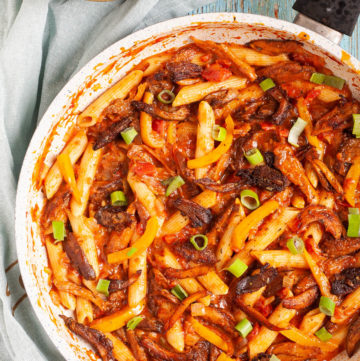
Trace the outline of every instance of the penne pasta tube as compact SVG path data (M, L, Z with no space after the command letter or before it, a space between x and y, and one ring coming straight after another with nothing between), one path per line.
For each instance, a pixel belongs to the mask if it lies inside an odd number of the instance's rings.
M150 147L155 148L163 148L165 144L164 138L161 138L160 134L156 132L152 129L152 116L144 112L140 112L140 122L141 136L144 143ZM151 92L146 92L143 99L144 103L148 104L152 104L154 96Z
M251 65L260 66L268 66L273 65L279 62L288 61L288 56L285 54L281 54L274 56L268 55L240 45L230 44L230 48L235 55L240 59L245 62Z
M257 301L258 301L265 290L267 286L263 286L265 287L262 287L256 291L251 293L247 293L242 295L242 299L245 304L251 307L253 307Z
M80 157L84 151L86 147L88 140L85 131L80 131L71 139L60 154L68 154L72 165L74 165ZM44 183L45 191L47 199L52 198L59 188L62 182L63 178L59 166L57 162L55 162L46 176Z
M129 320L135 316L139 315L143 311L145 304L140 302L136 307L132 308L127 306L121 310L104 317L96 319L91 323L90 327L100 331L104 333L108 332L112 332L124 326Z
M328 297L332 298L336 298L335 296L331 294L331 286L329 280L313 258L307 251L308 250L304 250L303 254L305 259L308 264L311 271L318 285L322 295Z
M283 234L287 227L287 224L293 219L294 219L299 212L298 210L291 208L285 208L281 213L267 222L258 232L255 238L247 242L243 250L242 250L237 254L233 257L231 262L236 259L240 259L240 260L248 265L252 262L253 258L250 253L252 251L258 251L263 250L266 248L274 241Z
M97 278L99 275L99 264L96 245L94 236L92 232L88 226L86 222L86 217L82 216L75 216L68 212L68 217L73 231L82 249L83 250L88 261L93 268Z
M306 175L309 180L311 184L314 188L317 188L318 184L318 177L313 167L310 162L306 161L305 163L305 167L304 167Z
M319 204L322 206L324 206L330 209L333 209L335 206L335 198L333 193L325 190L321 190L320 193L320 199Z
M251 213L241 221L235 229L233 234L233 238L232 245L234 250L240 250L244 247L245 241L251 229L255 227L265 218L272 213L279 207L279 203L274 200L270 200L265 203Z
M290 252L285 250L266 250L264 251L251 251L251 255L257 259L263 264L269 263L272 267L295 268L309 268L309 267L303 255L301 254L294 255Z
M213 294L216 295L225 295L228 293L229 287L226 285L215 271L211 271L205 275L196 277L202 285Z
M344 194L345 198L352 207L355 207L356 203L356 197L355 195L357 187L359 182L360 176L360 156L356 156L358 157L355 157L354 161L347 174L346 175L344 182Z
M233 213L225 230L222 237L219 242L216 253L217 259L218 261L216 265L217 269L220 270L231 257L233 252L231 246L231 244L233 233L236 227L243 218L245 218L245 213L243 207L237 199L237 203L239 204L239 210Z
M324 162L318 159L315 159L312 161L313 163L316 171L317 168L319 171L323 173L327 180L330 184L335 190L337 192L340 194L344 193L343 189L339 182L335 176L326 165Z
M116 83L110 88L103 93L94 101L78 116L77 123L80 124L90 118L94 121L98 121L99 118L103 110L115 99L123 99L129 94L130 90L139 85L143 77L143 72L140 70L133 70L123 78Z
M214 149L214 140L212 136L212 132L215 124L215 116L213 111L210 105L205 101L201 101L199 105L198 112L198 119L197 138L195 154L195 158L199 158L205 155L210 152ZM195 168L195 178L197 179L204 178L208 171L209 167Z
M84 214L89 198L90 188L95 177L95 175L102 153L102 149L97 150L93 151L93 144L89 142L82 157L80 164L77 181L77 185L80 195L80 203L73 196L70 204L71 213L75 216L79 216Z
M86 299L81 297L77 297L76 300L76 316L77 322L85 324L90 324L93 320L93 311L92 306L90 301Z
M147 65L147 67L144 71L143 76L148 76L152 74L158 70L162 65L163 64L171 58L171 55L169 54L161 54L149 58L145 60L145 65Z
M136 360L129 349L119 338L115 336L110 333L105 333L105 336L109 339L110 339L113 345L113 353L116 359L120 361L136 361Z
M265 352L268 348L275 340L278 334L278 332L267 329L265 326L262 326L257 336L250 340L248 344L249 355L251 359L261 352ZM290 321L296 314L296 310L286 309L280 304L274 311L270 316L268 320L274 325L279 327L284 328L288 327ZM288 293L292 296L291 292Z
M301 332L308 335L312 335L313 334L320 329L325 320L326 316L325 314L319 311L319 309L315 309L310 311L304 316L299 328Z
M221 353L217 359L215 360L218 361L233 361L234 359L226 355L225 353Z
M63 248L61 242L54 244L50 241L48 237L46 237L45 243L48 255L49 262L52 269L54 279L60 282L67 282L67 273L66 269L63 265L62 259L63 253ZM74 311L76 307L76 299L73 295L68 292L60 291L59 289L60 300L64 307Z
M296 194L292 197L291 202L292 206L296 208L301 209L305 207L305 200L303 196L301 195Z
M135 275L137 271L141 270L141 273L139 277L136 282L129 286L128 291L128 305L131 307L135 307L144 300L145 300L147 291L147 251L146 249L135 257L130 258L129 261L128 276L129 278ZM132 245L136 241L139 236L135 231L132 241Z
M180 211L176 211L168 220L167 219L163 225L161 234L164 235L177 233L187 225L188 225L190 221L188 217L182 215ZM206 208L210 208L216 204L216 193L208 190L206 190L191 200Z
M181 88L172 104L175 107L196 102L202 100L206 96L212 93L220 90L224 90L232 88L237 89L241 89L245 87L247 83L247 79L235 76L232 76L226 80L219 82L206 82L198 83Z
M169 344L177 351L179 352L183 352L185 347L184 331L181 319L180 319L175 322L175 323L166 333L166 339Z

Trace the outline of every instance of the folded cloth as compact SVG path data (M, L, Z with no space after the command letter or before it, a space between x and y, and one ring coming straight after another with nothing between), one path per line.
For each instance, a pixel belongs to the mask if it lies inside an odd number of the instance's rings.
M215 0L116 0L108 2L98 2L82 0L0 0L0 163L3 173L0 180L0 357L1 361L16 360L23 361L64 360L50 341L34 314L23 287L16 259L16 253L14 235L14 210L17 179L26 149L37 123L55 96L74 73L95 55L114 42L139 29L163 20L185 15L189 12Z

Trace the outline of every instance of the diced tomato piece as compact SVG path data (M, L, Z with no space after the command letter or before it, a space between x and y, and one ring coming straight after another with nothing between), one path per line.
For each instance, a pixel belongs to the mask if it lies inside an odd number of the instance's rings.
M248 334L247 339L249 341L251 341L253 339L259 334L260 330L260 325L258 323L254 323L253 326L253 327L252 331Z
M177 239L178 238L176 234L171 234L163 236L164 241L169 244L170 244L174 243Z
M163 135L165 131L165 121L160 119L153 119L152 124L152 129L156 132L157 132L161 135Z
M286 92L288 96L288 97L292 98L296 98L295 99L300 97L304 94L303 93L302 89L291 86L291 84L282 84L282 87Z
M144 227L142 223L140 221L138 224L137 222L136 228L136 232L140 235L142 235L144 232Z
M283 137L287 138L289 135L289 130L285 128L281 128L280 130L279 128L279 134L282 138Z
M271 304L265 304L265 300L267 300L263 297L259 298L261 299L258 299L254 306L256 309L266 317L268 317L272 312L272 308Z
M201 57L200 59L204 62L208 62L211 58L211 54L206 54L202 56Z
M156 174L156 169L154 165L150 163L146 162L139 162L135 164L134 164L132 168L133 172L140 176L140 177L144 175L151 176L155 176Z
M216 61L221 65L226 68L230 68L230 67L232 64L230 60L226 59L220 59Z
M260 123L261 128L264 130L274 130L276 129L276 125L271 123L265 122L261 122L263 123Z
M226 68L225 68L218 63L214 63L206 68L202 73L202 77L209 81L219 82L223 81L227 79L232 75L231 71Z
M321 90L315 88L308 92L307 96L306 94L305 102L308 106L309 105L311 104L313 100L319 96L321 92Z

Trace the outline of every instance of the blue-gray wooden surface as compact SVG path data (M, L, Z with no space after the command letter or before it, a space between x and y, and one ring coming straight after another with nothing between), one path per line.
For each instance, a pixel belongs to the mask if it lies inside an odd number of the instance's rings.
M293 20L296 14L296 12L291 8L295 0L217 0L215 3L201 8L193 12L193 14L201 13L220 12L238 12L251 13L270 16L289 21ZM350 53L358 59L360 56L360 19L351 38L345 35L341 43L342 48Z

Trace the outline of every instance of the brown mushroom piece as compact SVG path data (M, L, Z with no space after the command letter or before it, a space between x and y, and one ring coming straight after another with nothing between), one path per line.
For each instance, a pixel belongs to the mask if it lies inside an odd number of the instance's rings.
M200 77L202 72L202 68L200 65L189 62L184 61L180 61L176 62L167 63L166 68L169 72L171 80L176 83L177 82L181 80Z
M311 305L315 302L319 295L319 291L317 286L314 286L299 294L295 296L286 298L284 299L282 304L284 308L300 310L310 306Z
M212 214L210 209L205 208L193 201L181 198L177 198L176 200L172 202L172 206L180 211L183 215L188 216L194 228L200 227L210 224L212 218Z
M271 267L267 264L260 269L260 272L243 278L237 282L235 290L236 294L239 295L247 293L251 293L256 291L272 282L277 276L278 272L276 268Z
M170 351L161 346L148 336L143 336L140 340L141 345L147 352L153 358L165 361L187 361L188 359L186 354L183 354Z
M258 187L270 191L274 191L278 192L283 190L289 183L287 179L279 170L272 168L267 165L262 165L247 169L242 169L237 172L237 176L241 177L241 181L246 184Z
M129 279L125 280L115 279L117 280L110 280L109 289L108 287L108 292L111 293L125 289L137 281L140 276L142 272L141 270L137 270L134 275L132 275Z
M342 141L338 150L338 152L335 158L335 168L338 173L345 176L349 168L353 162L356 156L360 154L360 139L354 138L346 135Z
M352 357L358 350L360 346L360 315L358 315L352 322L349 327L346 339L345 344L346 351L349 357Z
M303 232L307 229L308 225L314 222L318 222L324 225L325 230L331 234L337 240L341 238L345 233L344 227L336 213L332 210L324 206L307 206L298 216L298 222L296 227L298 231Z
M344 256L355 252L360 249L360 238L353 238L344 236L334 242L334 239L328 238L321 242L320 245L321 248L326 255L330 257L335 257Z
M268 94L274 99L278 102L278 106L275 112L271 117L275 124L279 125L283 123L287 118L292 106L291 105L287 96L279 87L275 87L269 90L268 89Z
M179 121L184 120L188 118L190 114L190 108L186 105L177 107L165 106L160 107L154 104L147 104L143 102L139 101L132 101L132 106L138 111L142 111L147 113L153 117L171 121Z
M121 120L111 124L108 128L101 132L97 135L96 140L93 146L94 151L104 147L107 144L115 140L120 133L128 127L133 120L133 118L131 117L126 117L122 119Z
M215 192L222 193L235 192L240 191L243 187L243 182L233 182L221 184L218 183L209 178L203 178L195 181L195 183L204 186L204 188L208 189Z
M88 261L84 252L77 240L75 236L72 232L69 232L67 236L63 242L63 248L65 252L69 258L72 265L86 280L93 280L96 278L96 274L93 268Z
M332 282L331 287L331 293L338 296L343 296L353 292L356 288L360 287L360 268L351 267L344 270L340 274L336 274Z
M208 361L210 349L210 343L206 341L198 341L190 350L187 354L188 360L204 361Z
M212 265L216 263L217 260L215 252L215 248L212 246L207 246L203 251L197 251L194 247L190 242L183 242L179 241L172 245L172 250L180 257L184 259L188 262L191 261L198 264Z
M119 232L130 225L135 219L133 216L125 212L123 207L117 206L113 206L107 205L109 206L102 207L95 213L95 218L99 224L105 227Z
M116 360L113 354L113 346L112 341L107 338L104 334L99 331L74 321L71 317L67 317L63 315L59 316L64 320L66 327L76 334L81 337L92 345L101 357L103 361L116 361Z
M322 354L320 348L313 346L304 346L297 343L291 342L282 342L271 346L268 351L269 353L277 355L281 360L292 361L305 361L314 359L318 359L318 356Z

